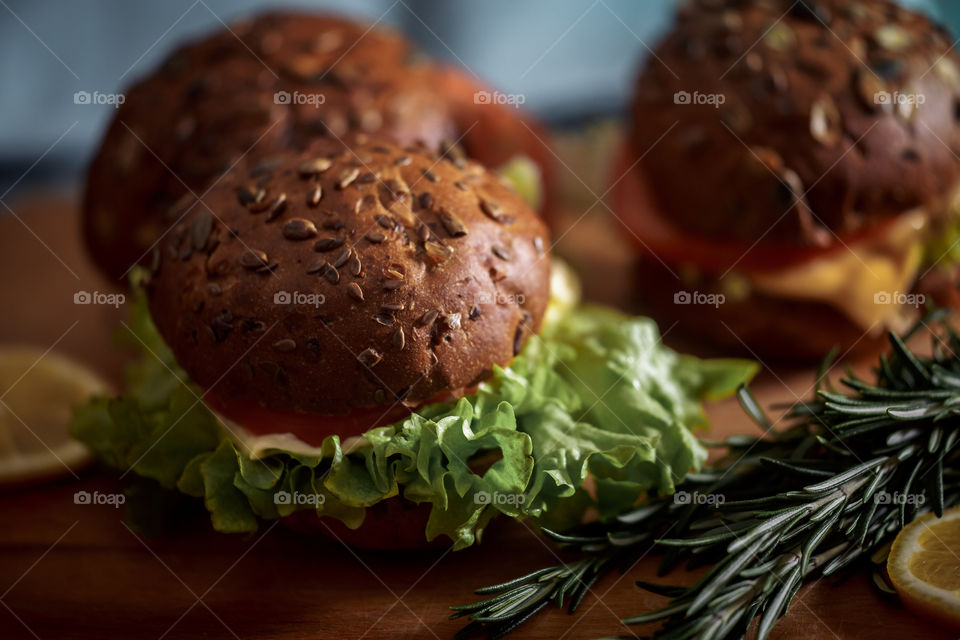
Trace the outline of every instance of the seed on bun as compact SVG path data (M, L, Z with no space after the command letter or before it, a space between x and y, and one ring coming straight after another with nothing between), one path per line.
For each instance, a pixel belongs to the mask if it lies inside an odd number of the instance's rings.
M494 365L507 366L532 333L539 329L549 294L548 233L542 221L512 190L476 163L361 135L344 141L320 139L307 152L282 154L251 165L243 163L216 183L164 238L154 258L148 301L157 327L190 377L225 406L235 402L252 403L269 410L328 415L427 401L437 395L468 389L489 375Z
M901 329L924 303L910 293L922 288L940 303L954 298L943 284L955 278L930 278L934 271L958 271L938 242L957 228L960 179L960 61L944 28L890 0L851 2L836 0L693 0L679 8L676 25L659 44L637 78L630 136L621 160L626 176L616 186L617 213L637 239L645 273L638 288L650 311L664 321L679 320L681 330L723 345L769 357L819 359L832 343L844 350L879 346L887 329ZM678 304L673 297L684 292L709 295L720 304Z
M242 21L177 50L156 71L129 89L90 167L84 202L83 230L93 259L113 278L123 278L176 219L171 212L183 198L193 198L242 158L257 161L287 149L302 150L317 136L339 141L352 132L383 135L403 145L422 143L433 148L445 143L453 153L468 154L489 166L497 167L519 153L545 164L545 148L514 109L500 105L467 109L470 80L460 71L450 70L421 57L403 36L391 30L316 12L269 12L254 19Z

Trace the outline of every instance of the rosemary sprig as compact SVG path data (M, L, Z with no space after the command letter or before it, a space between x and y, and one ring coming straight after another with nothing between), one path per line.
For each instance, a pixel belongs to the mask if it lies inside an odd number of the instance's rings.
M454 617L469 616L472 622L458 633L458 638L484 633L493 638L502 637L550 604L573 611L599 576L613 569L625 570L652 546L662 555L661 576L683 563L689 568L713 563L713 567L692 587L673 587L640 582L641 587L672 599L664 609L626 619L625 625L664 621L654 638L741 638L758 617L757 638L763 640L786 610L804 581L814 575L828 576L876 555L907 522L928 509L941 514L944 508L960 502L960 339L939 314L930 316L902 338L890 334L891 352L879 359L873 384L849 374L841 382L845 391L819 389L815 398L790 408L791 427L763 439L733 436L720 445L728 449L723 459L703 473L690 475L674 496L658 498L609 522L596 523L563 534L544 531L564 549L582 553L581 559L534 572L476 592L491 598L454 608ZM904 342L921 327L930 328L934 346L926 358L909 351ZM770 423L748 391L740 390L741 406L758 424L769 430ZM682 503L675 496L707 496Z

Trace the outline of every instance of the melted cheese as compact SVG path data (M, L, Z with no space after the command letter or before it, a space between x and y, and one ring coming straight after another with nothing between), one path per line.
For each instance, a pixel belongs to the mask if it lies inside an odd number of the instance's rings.
M921 264L923 252L922 246L926 215L918 210L904 215L884 237L874 242L851 246L827 256L784 269L749 276L750 285L754 290L784 298L824 302L838 309L864 330L883 330L891 326L903 309L897 302L898 297L909 293Z
M237 423L211 410L224 429L239 448L252 459L256 460L268 456L277 451L307 456L322 457L322 449L307 443L290 433L259 435L252 433ZM354 436L342 441L341 448L346 455L370 444L363 436Z

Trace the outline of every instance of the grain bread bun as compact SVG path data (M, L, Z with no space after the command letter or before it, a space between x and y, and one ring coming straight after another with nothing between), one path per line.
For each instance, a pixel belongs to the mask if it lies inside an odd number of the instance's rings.
M192 380L207 389L213 387L219 402L250 401L268 409L332 416L394 404L400 400L415 403L470 386L485 378L495 365L507 366L532 333L539 329L549 297L548 233L539 216L493 174L473 162L361 135L345 141L318 139L307 153L285 154L232 170L187 212L155 252L147 298L157 327Z
M391 30L317 13L280 10L239 22L176 50L160 68L128 90L89 169L84 204L83 229L93 259L112 277L121 279L148 255L151 245L176 219L170 212L181 199L196 196L241 158L257 161L287 149L302 150L317 136L340 142L346 134L359 132L383 135L403 145L421 143L433 147L459 140L485 164L497 165L516 153L542 154L541 143L515 135L497 137L499 144L476 140L493 126L526 131L505 108L481 110L475 119L460 113L462 98L451 94L444 79L450 74L418 54L406 39Z
M633 113L632 145L638 168L654 187L656 201L682 231L721 239L775 246L826 247L840 238L919 206L939 211L960 177L960 60L951 45L953 40L940 25L889 0L729 0L696 0L681 6L676 25L657 47L637 79Z

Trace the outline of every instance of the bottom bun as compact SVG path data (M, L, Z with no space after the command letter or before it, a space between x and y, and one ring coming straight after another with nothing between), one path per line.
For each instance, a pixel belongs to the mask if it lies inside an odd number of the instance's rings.
M720 305L676 303L674 297L682 286L666 268L654 259L642 259L638 265L637 289L642 310L656 319L664 331L675 322L678 334L699 344L715 346L727 354L734 353L770 362L812 363L821 361L833 347L838 347L844 357L857 356L880 351L886 343L886 331L879 328L867 333L838 310L826 303L772 297L755 291L740 300L727 299ZM723 293L716 280L703 279L694 287L699 295Z
M682 286L664 265L652 258L641 258L636 269L639 304L642 311L654 317L664 331L675 322L678 334L697 343L715 346L727 353L733 352L770 362L819 363L834 346L844 358L872 355L888 347L887 328L878 327L868 332L834 307L822 302L779 298L753 291L743 299L731 300L728 294L723 304L678 304L674 297ZM923 275L912 291L924 294L926 304L960 310L960 293L955 285L960 268L950 270L934 269ZM907 329L924 311L922 305L918 311L909 308L893 330ZM694 287L699 294L722 293L717 281L704 278Z
M356 529L351 529L337 519L330 517L318 517L310 510L299 511L282 519L284 524L295 531L306 534L320 534L354 548L376 550L407 550L448 547L453 543L445 536L439 536L430 542L426 538L425 531L431 508L429 503L417 504L396 496L367 508L364 522Z

